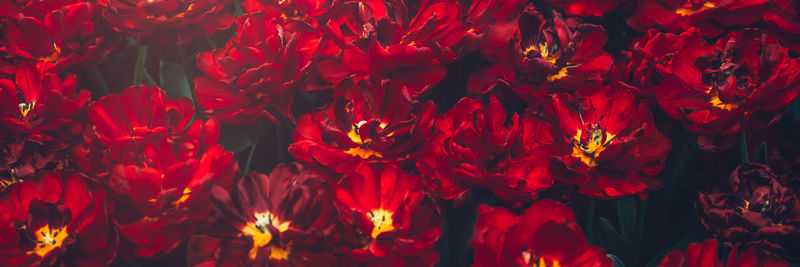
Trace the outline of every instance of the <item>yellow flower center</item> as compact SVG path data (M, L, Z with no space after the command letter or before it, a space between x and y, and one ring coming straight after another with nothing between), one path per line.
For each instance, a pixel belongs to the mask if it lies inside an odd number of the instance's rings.
M587 142L582 142L582 137L583 131L579 129L573 139L573 149L572 156L580 159L586 165L593 168L597 166L596 158L598 154L605 150L613 141L615 135L605 132L605 140L603 137L603 131L600 129L595 129L591 131Z
M393 221L392 217L393 213L389 211L381 209L376 210L368 211L367 217L373 222L374 226L373 230L371 234L372 238L374 239L382 233L394 230Z
M277 219L277 217L268 212L262 213L255 213L256 223L249 223L243 228L241 230L243 234L252 238L253 242L253 246L249 253L250 259L255 259L260 248L267 246L272 239L272 234L267 226L267 225L271 225L281 232L288 230L290 223L289 221L281 223ZM269 246L269 257L272 259L284 259L288 258L289 249L284 250L275 246Z
M559 53L555 53L551 54L551 52L547 44L543 42L544 43L535 44L528 46L523 52L524 55L527 56L532 52L536 52L540 55L542 59L555 65L555 63L559 56Z
M56 229L51 229L49 225L45 225L37 230L35 233L36 241L36 245L33 251L30 251L26 254L36 254L41 257L43 257L49 252L56 248L61 246L63 242L68 236L65 230L66 226Z
M679 8L675 10L675 13L682 16L690 16L700 12L702 12L708 9L716 7L717 6L713 3L705 2L703 5L698 8L693 7L691 3L688 0L685 6L684 4L685 7Z
M522 253L522 257L526 265L526 266L535 267L560 267L560 264L558 260L550 260L548 265L547 260L546 260L542 257L538 257L538 261L534 258L537 258L531 253L527 251L523 251Z
M30 104L26 103L21 103L19 104L20 112L22 113L23 117L27 117L28 113L35 107L36 103L37 102L31 102Z
M735 109L739 107L739 103L724 103L719 97L719 91L712 88L709 88L706 92L709 96L709 103L714 107L721 109L725 111L729 111Z
M366 159L373 156L380 158L383 156L378 152L368 148L368 147L372 140L368 138L362 140L361 136L359 134L359 128L368 122L366 121L361 121L357 124L352 126L350 131L348 133L348 137L355 143L360 144L360 146L348 149L346 153L360 157ZM384 128L388 125L385 123L380 123L380 128ZM386 136L392 136L390 134Z
M40 57L39 59L40 61L44 61L55 62L58 58L61 52L61 48L54 42L53 43L53 52L51 55L44 57Z

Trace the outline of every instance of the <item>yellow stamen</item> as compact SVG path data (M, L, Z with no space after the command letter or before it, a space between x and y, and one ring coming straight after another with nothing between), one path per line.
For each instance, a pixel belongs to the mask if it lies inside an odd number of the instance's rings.
M58 58L60 54L61 50L59 46L54 42L53 43L53 53L50 55L46 57L42 57L38 59L41 61L44 61L55 62Z
M379 153L366 147L363 145L368 144L372 141L368 138L362 140L361 136L359 135L358 131L360 127L367 123L367 121L361 121L355 125L351 126L351 130L348 132L348 136L354 143L362 145L361 146L348 149L344 152L353 155L358 156L365 159L369 158L373 156L380 158L383 156ZM380 128L384 128L388 125L385 123L380 123ZM391 133L386 136L390 136L393 134Z
M541 58L550 63L555 64L556 61L558 57L558 54L554 54L552 55L550 54L550 50L546 43L540 43L538 44L530 45L523 51L523 55L527 56L529 52L534 52L534 51L540 54Z
M702 12L708 9L716 7L714 3L705 2L699 9L684 8L680 8L675 11L676 14L683 16L690 16L700 12Z
M569 66L559 69L558 73L551 75L547 77L547 80L552 82L553 81L560 79L566 76L567 76Z
M283 249L279 247L275 246L270 246L269 252L269 259L276 260L274 259L281 260L287 260L290 253L290 247Z
M51 229L49 225L45 225L37 230L35 233L36 241L36 245L33 251L26 252L29 254L36 254L41 257L43 257L49 252L56 248L61 246L63 242L68 236L66 232L66 226L56 229Z
M256 259L259 249L268 245L272 238L272 233L268 230L267 225L271 225L281 232L288 230L290 223L289 221L281 223L277 219L277 217L268 212L254 214L256 219L255 224L249 223L243 228L241 230L244 235L249 236L253 239L253 246L249 252L250 259ZM284 258L288 257L289 250L285 250L276 251L274 246L270 246L270 258L272 258L273 250L277 253L285 253ZM280 258L281 254L277 254L274 256Z
M381 209L373 210L367 213L367 217L373 222L374 226L373 230L371 234L372 238L376 238L382 233L394 230L393 221L392 217L393 213L389 211Z
M605 139L603 139L603 131L600 129L595 129L591 131L588 143L582 143L582 130L578 129L576 134L573 138L573 149L572 156L580 159L586 165L593 168L597 166L596 158L598 154L605 150L613 141L615 135L605 132Z
M20 112L22 113L23 117L27 117L28 113L35 107L36 103L35 101L29 104L27 103L21 103L19 104Z
M718 91L714 90L710 87L709 88L706 92L709 96L710 98L709 103L714 107L721 109L725 111L729 111L735 109L739 107L739 104L735 103L723 103L723 101L719 98Z

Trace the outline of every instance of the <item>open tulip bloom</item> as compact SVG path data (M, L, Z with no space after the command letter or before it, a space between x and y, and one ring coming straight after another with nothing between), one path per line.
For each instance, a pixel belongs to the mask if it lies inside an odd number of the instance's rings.
M800 265L800 67L800 0L74 0L0 0L0 266L158 266L415 267L419 266L556 267L663 266L668 267L780 267Z

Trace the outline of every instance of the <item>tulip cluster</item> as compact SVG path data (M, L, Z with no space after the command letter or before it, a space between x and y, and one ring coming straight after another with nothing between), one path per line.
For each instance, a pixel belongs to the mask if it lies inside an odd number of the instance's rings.
M687 146L721 154L738 149L729 140L742 136L741 151L748 158L747 134L797 127L799 115L788 111L800 92L800 2L785 0L704 1L629 0L279 0L0 0L0 266L102 266L115 264L179 262L194 266L434 266L441 262L493 266L615 266L617 248L605 247L594 238L595 203L643 202L664 187L691 180L663 180L669 166L682 170ZM698 190L695 220L715 238L656 256L651 262L667 266L784 266L800 261L800 180L790 169L800 166L787 155L791 149L770 152L762 145L762 163L744 162ZM620 204L618 224L631 246L640 246L645 219L631 230ZM98 68L131 70L133 79L119 88L105 85L132 75L104 75ZM277 144L264 146L265 124L277 130ZM644 265L637 247L628 266ZM184 71L166 73L167 66L182 65ZM265 154L280 154L278 161L258 157ZM765 164L769 158L784 168L774 169ZM180 51L180 63L169 55L169 51ZM468 210L469 216L459 218L457 210ZM186 83L183 93L170 87Z

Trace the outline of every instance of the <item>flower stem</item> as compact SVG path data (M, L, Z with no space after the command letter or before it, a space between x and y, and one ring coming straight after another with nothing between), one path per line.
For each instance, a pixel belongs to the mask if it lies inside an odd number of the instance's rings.
M137 85L143 84L144 73L145 71L145 66L147 55L147 46L140 45L138 51L137 57L134 69L132 84Z

